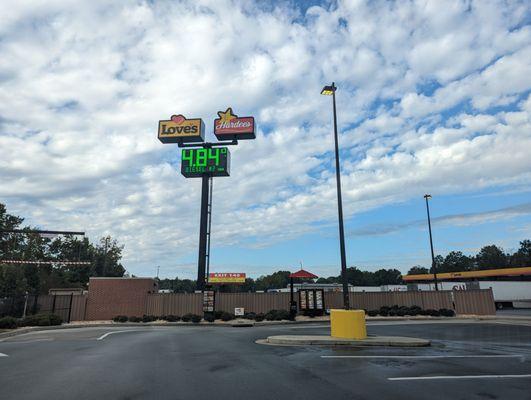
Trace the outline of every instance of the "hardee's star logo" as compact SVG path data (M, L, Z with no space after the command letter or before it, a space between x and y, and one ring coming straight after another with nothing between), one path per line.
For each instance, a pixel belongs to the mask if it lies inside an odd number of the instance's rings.
M224 112L220 111L217 113L221 120L220 122L221 124L228 123L233 120L239 118L235 115L234 115L231 107L230 107Z

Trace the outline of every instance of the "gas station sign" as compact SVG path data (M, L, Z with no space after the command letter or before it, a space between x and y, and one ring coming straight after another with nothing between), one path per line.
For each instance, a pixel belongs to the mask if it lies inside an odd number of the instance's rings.
M163 143L174 143L197 142L203 142L204 140L205 130L203 120L198 118L194 119L187 119L182 115L174 115L168 120L159 120L158 138Z
M219 118L214 120L214 133L218 140L232 140L251 139L255 139L255 128L254 117L239 117L233 113L232 109L230 106L225 112L219 111L218 114Z
M230 175L230 152L227 147L215 147L211 148L186 148L182 150L182 154L181 171L182 175L188 178L201 177L205 174L215 177L228 176Z

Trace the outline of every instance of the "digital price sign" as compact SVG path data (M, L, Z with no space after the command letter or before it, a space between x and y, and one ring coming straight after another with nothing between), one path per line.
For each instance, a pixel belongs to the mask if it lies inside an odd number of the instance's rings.
M229 176L230 174L230 153L227 147L215 147L211 148L188 148L182 150L182 155L181 172L183 176L190 178L201 177L206 174L214 177Z

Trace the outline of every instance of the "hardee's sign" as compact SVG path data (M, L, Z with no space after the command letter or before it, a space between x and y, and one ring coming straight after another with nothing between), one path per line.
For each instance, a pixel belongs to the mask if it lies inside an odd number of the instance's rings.
M218 114L219 118L214 120L214 133L218 140L247 139L255 139L255 128L254 117L239 117L233 113L232 109L230 106L225 112L219 111Z
M174 115L168 120L163 120L159 121L158 138L163 143L197 142L204 142L205 129L202 119L187 119L182 115Z

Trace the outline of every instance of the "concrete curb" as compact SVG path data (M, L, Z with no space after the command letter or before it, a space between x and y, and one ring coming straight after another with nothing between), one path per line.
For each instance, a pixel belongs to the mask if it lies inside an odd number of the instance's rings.
M3 339L27 333L48 330L87 328L131 327L166 326L171 327L175 326L190 327L221 327L242 326L234 321L223 322L217 321L213 323L203 322L199 323L183 322L173 322L127 323L116 323L108 321L109 322L103 322L83 324L65 324L57 326L29 327L21 328L11 331L0 333L0 341ZM450 322L455 321L465 322L470 321L516 321L518 322L527 321L531 322L531 317L512 316L505 316L501 317L495 316L489 316L467 315L468 316L448 317L433 317L427 316L411 317L366 317L366 322L377 321L446 321ZM328 318L324 319L315 319L292 321L271 321L249 322L249 320L243 320L247 325L252 324L257 327L283 325L316 324L327 324L331 321Z
M271 336L266 339L268 344L277 345L307 346L311 345L324 346L363 346L406 347L423 347L430 346L431 342L425 339L405 337L377 336L369 336L365 339L357 340L336 338L329 336L307 335L284 335L280 336Z

